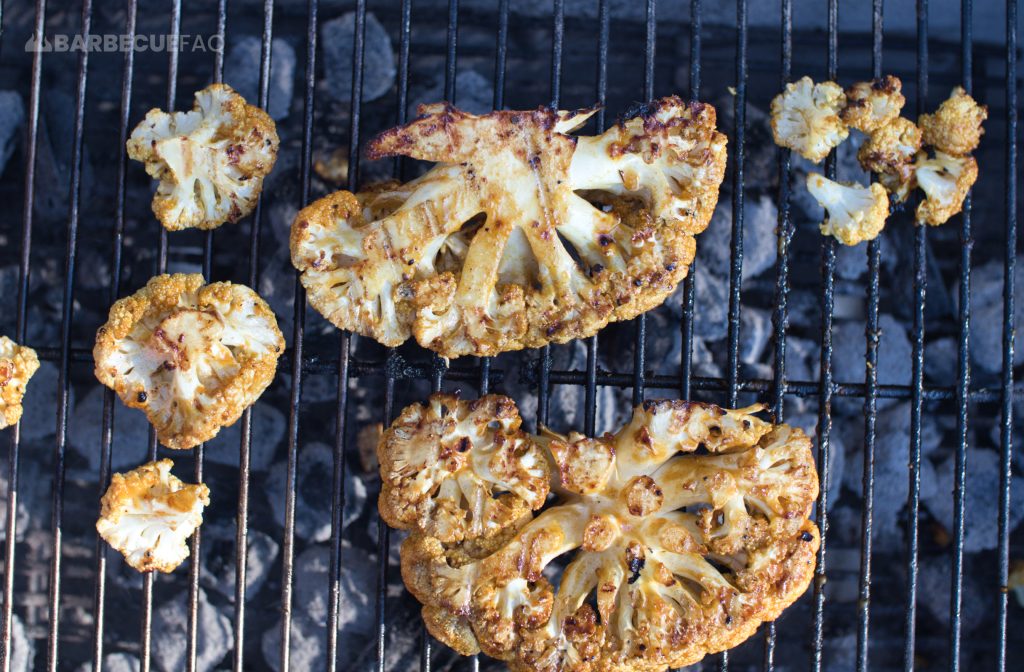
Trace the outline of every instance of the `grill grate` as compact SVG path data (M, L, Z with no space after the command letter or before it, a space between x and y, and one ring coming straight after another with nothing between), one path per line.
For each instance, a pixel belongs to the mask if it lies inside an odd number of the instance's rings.
M858 671L868 669L871 629L873 517L875 494L875 458L878 400L910 400L909 488L902 668L917 667L918 590L923 413L926 402L950 402L956 406L955 486L948 664L954 670L962 664L965 514L971 403L999 402L1000 473L996 586L991 587L998 609L995 662L999 670L1008 669L1009 603L1005 588L1009 571L1014 400L1024 396L1014 381L1014 289L1017 213L1017 0L1006 0L1005 101L1005 243L1001 379L998 388L970 387L970 283L973 242L969 199L959 223L957 362L955 384L926 387L924 359L929 240L925 227L913 229L912 368L910 385L882 385L878 380L881 247L877 239L867 246L864 382L835 381L832 367L837 247L830 237L820 241L820 374L816 380L788 380L786 366L794 227L789 179L793 166L788 150L778 150L778 252L771 318L774 362L771 379L745 377L740 364L748 66L748 9L746 0L736 0L734 132L729 139L733 193L728 302L727 369L723 377L696 376L693 359L695 291L693 267L683 285L682 351L679 375L654 373L647 362L647 317L634 320L632 372L598 370L599 335L587 339L584 371L554 367L551 347L541 349L531 373L537 396L536 426L548 423L552 387L565 384L584 388L584 431L595 434L599 387L631 388L633 404L643 400L648 389L689 398L697 392L723 394L730 406L749 393L768 400L775 417L782 420L787 396L818 399L818 458L822 487L817 509L822 538L811 603L810 662L814 670L825 668L826 592L832 403L837 398L863 399L865 437L855 656ZM289 669L295 572L297 481L305 376L337 376L330 549L326 653L330 670L347 667L338 639L344 563L342 536L352 383L384 378L382 419L386 424L396 412L396 382L423 380L436 391L446 382L470 384L486 394L501 372L487 359L448 366L438 357L410 359L394 349L379 357L356 356L355 341L345 332L336 337L337 356L303 352L307 328L305 294L296 276L291 347L280 369L290 369L286 486L280 582L281 638L280 669ZM31 343L42 359L57 362L59 374L54 453L46 632L46 669L69 667L62 648L62 579L70 575L62 563L72 365L91 362L90 349L73 338L90 52L78 55L59 345ZM15 338L26 342L35 208L41 185L36 184L44 52L33 54L28 105ZM252 410L242 415L238 477L232 669L253 667L246 625L246 553L249 531ZM0 672L10 670L16 578L21 427L10 431ZM297 207L311 201L317 94L318 0L307 0L305 30L305 69ZM353 69L348 122L350 190L359 186L367 0L356 0ZM374 630L377 670L385 670L389 626L390 532L378 524ZM109 302L123 294L128 159L119 151L110 257ZM102 669L108 613L107 546L96 540L91 652L93 669ZM397 123L405 122L409 98L413 1L401 0L398 21ZM581 49L567 41L565 0L552 0L549 100L560 103L566 49ZM499 0L496 19L493 105L505 107L510 21L510 0ZM643 28L643 80L630 97L654 98L658 17L657 0L646 0ZM460 0L448 0L444 53L444 93L447 100L457 99ZM610 0L597 0L596 100L604 104L609 94ZM201 563L189 564L185 662L188 670L197 670ZM127 49L123 57L117 146L122 148L135 118L136 53ZM929 2L917 0L917 113L925 110L929 84ZM701 98L702 0L690 0L689 31L689 97ZM263 0L259 105L268 108L275 15L274 0ZM103 491L111 476L116 404L112 391L104 390L98 483ZM146 575L142 581L139 650L142 671L151 666L155 575ZM960 80L970 93L973 83L973 0L961 0ZM793 0L781 0L779 85L793 76ZM826 73L831 80L839 76L839 0L823 0L827 5ZM264 207L261 200L249 224L247 284L258 288ZM871 73L880 77L883 69L883 0L872 0ZM176 108L180 54L171 48L166 66L166 107ZM776 624L764 627L763 669L773 670L777 651ZM215 234L202 235L201 267L208 280L214 276ZM41 44L47 16L47 0L36 0L32 35ZM160 273L167 269L171 241L161 227L155 266ZM430 670L437 651L421 628L420 670ZM215 35L228 36L228 0L217 0ZM169 34L182 34L182 0L170 0ZM134 38L139 18L137 0L128 0L123 31ZM88 37L93 19L93 1L82 0L80 33ZM204 478L204 446L194 449L194 479ZM224 54L215 53L212 71L215 82L223 79ZM394 161L393 174L403 178L410 169L403 159ZM202 535L192 538L191 558L200 558ZM825 163L828 177L836 178L835 155ZM150 460L159 452L154 431L150 432ZM729 655L718 655L719 669L729 668ZM599 130L607 126L603 109L596 117Z

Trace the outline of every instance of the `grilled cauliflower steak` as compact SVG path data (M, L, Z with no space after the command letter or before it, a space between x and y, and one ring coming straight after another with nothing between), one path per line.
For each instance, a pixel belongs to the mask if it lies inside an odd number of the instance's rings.
M846 104L840 115L843 122L849 126L865 133L871 133L895 120L905 104L905 98L901 92L902 83L898 77L888 75L880 79L876 79L869 82L857 82L845 90Z
M934 226L943 224L951 217L962 210L964 198L978 177L978 168L976 160L972 156L959 157L946 154L940 151L935 151L935 158L928 158L924 152L919 154L914 174L917 185L925 192L926 198L919 204L916 212L918 221Z
M399 154L438 163L423 176L406 184L391 183L355 194L338 191L300 211L291 230L291 255L312 305L335 325L395 347L413 335L420 344L447 357L486 355L589 336L611 321L629 319L661 303L683 278L695 251L694 236L708 226L726 164L725 136L716 131L713 107L669 97L641 106L600 136L567 136L585 123L595 110L569 112L544 109L471 115L445 104L422 106L417 120L386 132L371 142L367 151L373 159Z
M0 336L0 429L16 424L21 418L23 411L22 403L27 383L39 367L39 360L34 350L26 346L22 346L5 336Z
M730 411L708 404L659 400L636 408L631 422L618 432L594 440L575 433L524 437L517 468L540 447L551 466L551 489L560 499L541 513L510 521L494 542L446 541L433 534L422 508L398 521L381 496L381 512L389 522L411 531L401 548L402 578L423 606L423 616L430 633L464 655L481 652L508 662L512 671L658 671L692 664L707 654L730 648L750 636L762 621L774 619L806 589L813 574L819 538L816 526L808 518L819 488L809 440L800 430L763 421L753 415L760 407ZM391 481L390 498L419 502L458 476L414 478L417 467L464 444L459 461L491 464L504 445L505 420L512 411L512 401L493 396L472 403L435 395L426 407L408 408L388 433L408 435L398 444L406 456L407 478L396 482L388 465L394 442L385 438L380 445L382 479ZM495 410L495 439L461 444L456 429L482 409ZM437 417L455 416L442 434L437 426ZM486 417L480 414L469 426L478 426ZM419 446L414 459L407 455L412 445ZM559 581L556 571L567 561Z
M204 484L185 484L170 473L173 463L168 458L143 465L125 474L114 473L109 487L101 501L101 515L95 526L101 537L114 548L122 553L129 565L140 572L159 571L169 574L188 557L189 551L185 541L202 523L202 511L209 502L209 488Z
M278 358L285 344L273 313L263 299L246 286L223 282L206 285L200 274L156 275L138 293L115 302L110 311L108 322L98 330L94 354L96 375L100 382L116 391L126 406L142 409L156 429L159 441L170 448L187 449L214 437L222 426L233 424L247 407L254 403L274 377Z
M153 108L133 131L127 143L128 157L144 163L147 173L160 181L152 204L153 212L167 230L178 230L189 228L214 229L226 222L234 222L252 212L266 176L275 163L279 142L274 121L261 109L249 104L228 85L213 84L196 93L193 111L169 113Z
M833 82L814 83L810 78L805 76L796 82L787 84L785 91L774 98L771 104L771 126L775 142L779 146L790 148L814 163L819 163L836 147L848 137L849 132L840 115L847 101L841 86Z
M806 184L809 192L827 212L827 217L820 227L822 234L832 236L845 245L853 245L876 238L884 227L889 210L889 201L885 188L877 183L872 183L868 188L855 183L841 183L830 180L816 173L812 173L807 176Z
M952 91L949 98L943 102L934 114L921 114L918 123L924 135L924 144L933 147L938 151L955 156L964 156L976 149L984 132L982 125L988 115L987 107L979 104L961 87L957 86Z

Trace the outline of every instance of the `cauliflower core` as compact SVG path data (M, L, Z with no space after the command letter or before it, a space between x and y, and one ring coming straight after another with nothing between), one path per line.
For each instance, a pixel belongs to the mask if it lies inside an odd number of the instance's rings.
M845 245L853 245L876 238L883 229L889 210L889 201L885 188L877 183L872 183L868 188L854 183L841 183L830 180L816 173L810 173L806 181L809 192L827 212L827 218L820 226L822 234L832 236Z
M95 526L102 538L114 548L122 553L129 565L141 572L157 570L166 573L172 572L190 554L185 540L202 524L202 509L209 504L209 488L204 484L186 484L171 474L172 460L166 459L143 465L125 474L114 473L109 487L101 501L101 515Z
M594 440L578 434L530 436L518 432L512 401L494 395L473 403L435 394L427 406L407 408L379 444L382 479L389 494L381 496L381 515L391 524L411 531L401 548L402 578L423 605L422 615L431 634L466 656L480 651L507 662L513 671L660 670L692 664L707 654L733 647L754 633L761 622L775 618L803 593L812 578L820 535L808 517L819 488L809 440L799 429L772 425L751 415L761 407L730 411L708 404L673 401L648 402L635 409L632 421L618 432ZM537 508L544 489L532 485L547 470L558 501L535 517L526 509ZM439 537L430 507L457 510L459 525L442 524ZM519 508L501 519L485 513L504 497Z
M685 275L695 252L694 236L708 226L726 164L725 137L716 131L713 107L669 97L642 106L600 136L567 136L587 121L595 110L568 112L540 108L534 111L498 111L478 116L441 104L420 107L420 117L409 124L389 130L370 143L368 152L372 159L399 154L439 163L422 177L405 184L389 183L355 194L343 191L316 201L298 214L291 230L291 255L313 306L336 325L395 347L412 336L422 345L445 356L486 355L589 336L611 321L629 319L661 303Z
M113 304L106 324L99 329L94 350L95 372L100 382L116 391L127 406L143 409L164 445L178 449L190 448L215 436L222 426L233 424L273 380L278 358L285 346L274 315L265 302L246 286L223 282L205 285L201 274L156 275L140 291Z
M857 82L845 90L846 104L840 115L843 122L849 126L866 133L871 133L896 119L905 103L905 99L901 92L902 83L898 77L888 75L880 79L876 79L869 82Z
M961 87L957 86L952 91L949 98L943 102L934 114L922 114L918 121L924 137L924 144L930 146L943 153L955 156L964 156L976 149L984 132L982 125L988 115L987 107L979 104Z
M193 111L169 113L153 108L133 131L127 143L128 157L144 162L147 173L160 181L152 205L154 213L167 230L176 230L190 228L213 229L228 221L234 222L252 212L262 188L263 179L271 170L276 159L279 142L274 121L261 109L249 104L228 85L214 83L196 94Z
M39 361L34 350L28 347L19 345L5 336L0 336L0 429L16 424L21 418L23 411L22 403L27 383L39 367Z
M809 160L818 163L824 159L830 151L846 139L849 132L840 115L846 103L846 98L842 89L834 82L815 83L808 77L804 77L796 82L788 84L785 91L774 98L771 104L771 126L776 145L790 148Z
M914 174L917 185L924 191L927 197L919 204L916 212L918 221L932 225L941 225L955 214L961 211L967 193L976 181L978 174L977 162L972 156L956 157L936 150L934 158L929 159L925 153L919 154Z

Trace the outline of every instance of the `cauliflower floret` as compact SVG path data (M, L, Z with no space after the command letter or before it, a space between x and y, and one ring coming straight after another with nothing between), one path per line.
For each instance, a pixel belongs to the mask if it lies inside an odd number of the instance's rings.
M247 407L254 403L273 379L284 342L275 317L263 299L246 286L223 282L206 285L200 274L157 275L133 296L121 299L112 306L107 323L99 329L94 350L95 373L100 382L116 391L126 405L144 410L163 444L174 449L188 449L215 436L222 426L233 424Z
M141 572L157 570L169 574L189 556L189 550L185 540L202 524L204 507L209 504L209 488L204 484L186 484L170 473L173 463L168 458L143 465L125 474L115 473L108 488L101 501L101 515L95 526L101 537L114 548L122 553L129 565Z
M923 132L924 144L944 153L955 156L964 156L976 149L984 132L982 125L988 115L987 106L980 105L958 85L952 91L949 98L943 102L934 114L922 114L917 122Z
M805 591L813 575L820 535L808 518L819 488L809 439L798 429L774 426L751 415L762 407L728 411L709 404L658 400L636 408L631 422L618 432L596 439L551 433L525 439L544 451L552 465L552 489L560 499L537 516L508 524L499 542L466 553L467 542L444 542L425 528L431 521L407 519L399 526L412 531L401 547L402 580L423 605L423 617L431 634L466 656L480 651L507 662L512 671L625 670L659 671L695 663L705 655L735 646L753 634L761 622L775 618ZM443 450L433 423L413 427L405 419L395 425L414 439L435 444L428 453ZM391 497L422 497L414 480L397 485ZM468 414L471 403L444 398L454 413ZM472 444L461 459L474 460L478 448L490 452L490 444ZM489 397L486 403L500 409L513 402ZM390 447L381 443L381 464ZM556 571L568 559L559 581Z
M901 92L901 80L897 77L888 75L880 79L876 79L869 82L857 82L845 90L846 104L840 115L845 124L866 133L871 133L896 119L905 103L905 99Z
M384 434L377 447L382 483L379 506L382 518L394 527L416 527L446 543L493 536L528 512L543 505L549 489L549 467L542 450L520 429L521 419L514 404L506 397L490 395L469 404L459 402L456 395L434 394L427 405L410 405Z
M917 221L935 226L943 224L952 216L960 211L967 193L976 181L978 174L977 162L972 156L956 157L936 150L934 158L929 159L924 152L920 153L915 164L915 179L917 184L928 197L917 206Z
M661 303L683 278L695 251L694 236L706 227L716 202L726 163L725 137L716 131L713 107L669 97L642 106L600 136L567 136L585 122L595 110L568 112L543 109L471 115L444 104L421 107L421 116L409 124L389 130L371 142L367 151L372 158L400 154L439 163L422 177L405 184L391 183L355 194L338 191L300 211L292 227L291 252L311 304L335 325L395 347L413 335L420 344L447 357L486 355L590 336L610 321L629 319Z
M868 188L854 183L841 183L830 180L816 173L812 173L807 176L806 184L810 193L827 212L827 217L819 227L823 235L831 235L844 245L853 245L876 238L883 228L889 211L889 201L885 188L877 183L872 183Z
M779 146L790 148L814 163L819 163L837 146L847 138L849 131L839 115L846 101L843 91L835 82L815 83L806 76L796 82L788 84L785 91L774 98L771 104L771 126L775 142Z
M23 410L22 403L27 383L39 367L39 361L34 350L26 346L22 346L5 336L0 336L0 429L16 424L20 420Z
M274 121L261 109L249 104L226 84L213 84L195 94L193 111L169 113L153 108L133 131L127 143L128 157L145 163L147 173L160 181L152 204L153 212L167 230L178 230L187 228L214 229L226 222L234 222L252 212L262 188L263 180L275 163L279 142Z
M880 174L887 174L897 177L896 183L905 183L913 173L913 161L922 144L922 133L916 125L907 119L900 117L871 132L858 151L859 164L866 170Z

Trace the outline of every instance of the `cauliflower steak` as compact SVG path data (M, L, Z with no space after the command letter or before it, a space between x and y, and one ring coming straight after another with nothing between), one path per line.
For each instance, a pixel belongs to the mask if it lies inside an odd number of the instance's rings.
M409 407L382 438L378 448L384 487L379 506L386 522L411 531L401 548L402 579L423 605L423 617L431 634L466 656L480 651L509 663L511 670L574 671L662 670L692 664L707 654L733 647L754 633L761 622L774 619L803 593L813 576L819 531L808 518L819 488L809 440L800 430L763 421L753 415L760 407L729 411L710 404L670 401L647 402L635 409L632 421L615 434L593 439L574 433L564 436L545 430L540 437L521 433L512 401L493 395L471 403L438 393L424 406ZM534 517L545 490L538 480L547 471L557 501ZM445 509L444 523L431 517L430 510Z
M127 143L128 157L144 163L148 174L160 181L152 203L153 212L166 229L174 231L189 228L214 229L226 222L234 222L252 212L262 188L263 180L275 163L279 142L274 121L261 109L248 103L230 87L224 84L213 84L195 94L193 111L169 113L153 108L133 131Z
M185 540L203 523L202 513L205 506L209 504L209 488L204 484L185 484L170 473L173 463L168 458L143 465L125 474L114 473L109 487L101 501L101 515L95 526L101 537L114 548L122 553L129 565L141 572L157 570L166 573L172 572L190 554Z
M22 401L28 381L40 366L36 351L26 346L22 346L5 336L0 336L0 430L15 424L21 419L23 411Z
M726 164L726 137L715 130L716 114L709 104L687 103L673 96L642 105L599 136L570 136L596 111L499 111L477 116L444 104L421 106L418 119L377 136L367 148L371 159L399 154L438 163L432 170L412 182L383 184L360 193L338 192L317 201L298 213L291 231L291 255L313 306L334 324L395 347L413 335L420 344L447 357L487 355L590 336L610 321L629 319L663 302L685 275L695 252L694 236L708 226Z
M247 407L254 403L274 377L278 358L286 345L274 315L263 299L246 286L223 282L206 285L200 274L176 274L155 276L137 294L119 300L111 307L108 322L98 330L94 354L96 375L100 382L116 391L127 406L144 410L162 444L175 449L190 448L215 436L222 426L233 424Z

